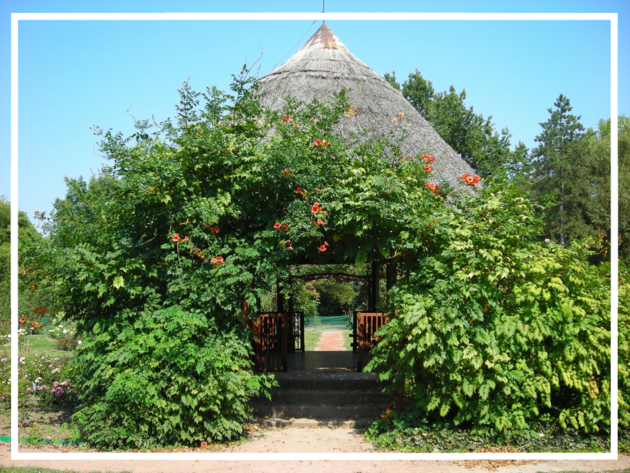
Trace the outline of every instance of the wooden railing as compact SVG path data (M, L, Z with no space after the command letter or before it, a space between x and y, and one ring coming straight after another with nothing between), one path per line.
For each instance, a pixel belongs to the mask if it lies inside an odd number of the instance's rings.
M255 357L255 370L264 372L275 371L287 371L287 357L288 345L287 341L288 325L288 313L278 312L276 313L261 313L257 321L252 322L253 345Z
M356 337L358 348L358 371L361 372L371 358L371 350L377 345L379 340L374 335L377 330L389 321L389 317L383 313L379 313L357 312L357 322Z

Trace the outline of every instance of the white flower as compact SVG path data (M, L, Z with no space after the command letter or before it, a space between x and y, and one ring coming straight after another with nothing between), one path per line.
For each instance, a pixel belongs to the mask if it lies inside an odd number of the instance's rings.
M8 334L7 337L8 338L10 339L11 338L11 334Z
M550 242L550 238L549 240L548 238L544 240L546 242L544 243L549 243Z
M80 345L82 342L80 339L77 343Z
M64 329L63 332L63 334L66 334L67 332L68 331Z

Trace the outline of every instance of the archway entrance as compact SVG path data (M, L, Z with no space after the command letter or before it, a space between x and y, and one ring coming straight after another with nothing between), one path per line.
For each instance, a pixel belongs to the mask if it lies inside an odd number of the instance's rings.
M396 281L396 269L394 264L389 262L381 263L374 261L369 265L365 275L338 271L310 272L306 274L292 274L287 280L278 283L275 298L277 311L260 313L257 321L253 322L252 329L256 371L273 371L337 369L355 370L361 372L369 361L371 349L378 343L374 333L389 320L388 314L378 310L381 290L381 280L385 278L385 291L389 290ZM299 282L320 280L332 278L348 281L362 282L365 303L362 310L353 311L350 324L351 350L347 352L310 352L306 350L305 335L306 322L304 310L296 310L294 285ZM289 294L287 299L285 292Z

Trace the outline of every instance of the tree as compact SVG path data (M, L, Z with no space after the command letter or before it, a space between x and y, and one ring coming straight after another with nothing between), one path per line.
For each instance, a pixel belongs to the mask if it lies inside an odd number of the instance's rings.
M453 85L448 91L436 93L431 81L425 80L419 70L415 70L402 85L397 82L395 72L385 74L385 79L404 96L454 150L481 176L485 178L502 172L511 177L518 175L526 162L527 153L523 153L523 148L528 149L520 141L517 148L513 153L510 149L510 134L507 128L502 129L500 133L495 130L491 115L485 119L482 114L476 114L473 107L468 108L465 103L466 95L465 89L458 93Z
M567 233L575 234L587 232L583 216L585 202L589 197L588 189L590 180L589 171L592 171L592 164L588 153L581 153L580 140L584 133L584 128L579 121L581 117L570 114L572 109L569 99L561 94L554 103L554 108L548 109L550 116L546 123L539 123L544 130L534 140L540 144L532 152L532 176L535 180L533 188L538 197L549 196L554 199L554 204L549 210L547 221L547 234L558 238L561 245L565 245L567 241Z

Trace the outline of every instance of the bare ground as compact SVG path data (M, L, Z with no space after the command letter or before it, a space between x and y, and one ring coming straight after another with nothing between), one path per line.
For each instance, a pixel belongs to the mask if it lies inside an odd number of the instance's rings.
M344 347L344 340L342 332L323 332L318 345L315 347L314 351L346 351Z
M229 471L240 472L255 471L261 473L293 472L298 473L304 472L315 473L323 472L362 473L408 473L421 471L425 473L443 472L450 473L492 472L501 473L524 473L582 471L600 472L630 469L630 456L621 456L617 461L524 461L502 460L440 461L425 460L421 461L379 461L368 458L371 447L352 429L317 429L263 430L252 435L250 441L231 446L213 447L209 450L195 449L175 449L170 451L179 453L216 452L244 453L249 452L274 453L345 452L364 452L367 459L358 461L305 461L236 460L232 461L192 460L30 460L10 461L10 445L0 443L0 466L26 466L65 469L84 472L96 471L145 473L170 472L220 472ZM25 446L19 452L59 453L78 452L77 448L50 446Z

